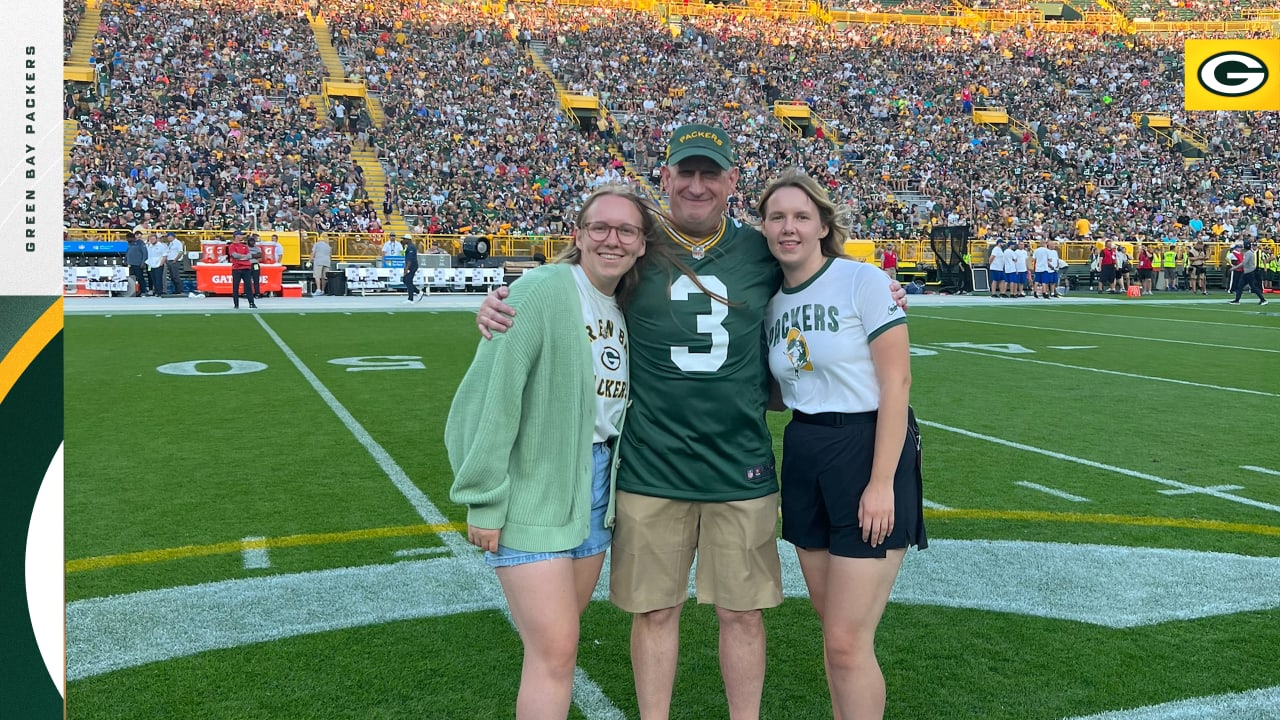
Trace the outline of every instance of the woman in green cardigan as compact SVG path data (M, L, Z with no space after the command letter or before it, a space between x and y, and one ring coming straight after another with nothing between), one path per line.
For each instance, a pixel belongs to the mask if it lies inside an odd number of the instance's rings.
M455 477L450 500L468 507L468 540L485 551L486 563L495 568L525 649L516 718L567 718L570 704L579 634L579 620L597 582L613 531L612 447L621 430L629 386L626 327L621 308L635 282L656 222L645 203L628 188L614 186L598 189L585 202L578 216L573 245L552 263L528 271L512 287L508 303L517 308L522 322L490 341L482 341L454 399L445 429L445 441Z

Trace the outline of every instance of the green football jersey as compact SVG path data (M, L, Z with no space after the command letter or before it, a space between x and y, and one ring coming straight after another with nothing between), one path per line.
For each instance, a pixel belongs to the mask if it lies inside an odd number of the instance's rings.
M704 287L734 303L729 307L707 295L680 270L655 264L647 268L627 312L631 370L632 404L625 419L616 485L623 491L664 498L717 502L758 498L778 490L771 439L765 419L768 399L768 374L762 328L767 304L781 284L781 272L760 232L729 219L723 236L698 260L682 255Z

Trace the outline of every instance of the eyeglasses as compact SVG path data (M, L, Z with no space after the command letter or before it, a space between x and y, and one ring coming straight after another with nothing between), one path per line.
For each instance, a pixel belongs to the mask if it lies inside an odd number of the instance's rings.
M593 222L585 224L584 228L591 241L602 242L607 239L611 231L615 232L620 243L629 244L638 240L642 233L642 228L629 224L612 225L604 222Z

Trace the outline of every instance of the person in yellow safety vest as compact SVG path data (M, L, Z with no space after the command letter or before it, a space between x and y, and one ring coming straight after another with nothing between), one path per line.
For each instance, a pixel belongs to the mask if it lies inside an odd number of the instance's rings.
M962 277L960 294L968 294L973 291L971 266L971 254L967 251L962 255L961 262L961 273Z
M1163 253L1162 259L1163 275L1165 283L1165 291L1172 291L1177 289L1176 270L1176 250L1170 246Z
M1265 290L1275 290L1280 288L1280 255L1273 255L1270 260L1266 265L1267 271L1264 275L1263 285Z

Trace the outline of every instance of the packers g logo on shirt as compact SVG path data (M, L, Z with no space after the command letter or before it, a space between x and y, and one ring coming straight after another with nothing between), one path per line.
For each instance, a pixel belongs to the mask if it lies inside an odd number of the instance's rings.
M797 373L802 370L807 371L814 371L810 359L809 351L805 338L798 327L790 327L787 332L785 353L790 361L793 368Z
M1184 47L1184 61L1185 109L1190 110L1280 111L1280 39L1234 40L1186 40Z

